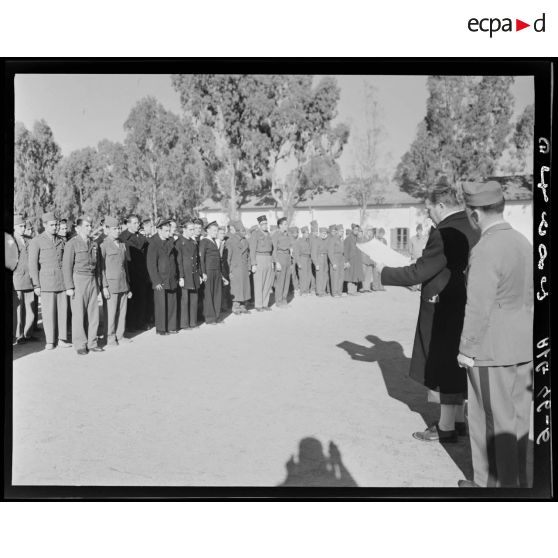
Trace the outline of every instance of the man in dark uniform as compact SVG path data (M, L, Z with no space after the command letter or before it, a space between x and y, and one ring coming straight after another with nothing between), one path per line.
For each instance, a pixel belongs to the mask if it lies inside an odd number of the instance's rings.
M227 261L229 272L230 288L232 299L232 310L235 315L251 313L246 306L251 297L250 274L250 255L248 242L244 236L245 232L245 228L241 221L231 221L229 224L229 237L226 244L227 248Z
M193 239L197 246L199 255L199 248L201 240L204 236L202 235L206 232L203 229L204 225L204 221L198 217L194 219L194 234ZM204 282L201 280L200 285L198 292L198 321L204 321L203 309L204 289ZM200 270L200 277L201 275L201 268Z
M217 244L218 226L217 222L213 221L207 225L206 229L207 233L207 237L202 239L200 243L200 264L204 285L204 310L205 320L208 325L214 325L220 322L222 289L222 285L229 282L222 276L221 255Z
M46 350L53 350L56 337L56 325L58 325L58 346L65 348L72 347L67 341L68 332L67 327L67 298L64 287L64 278L62 268L63 253L65 249L64 242L55 235L57 221L52 213L45 213L42 218L45 231L34 238L29 245L29 270L33 285L35 294L41 298L41 306L43 323L46 339Z
M230 281L228 264L227 241L228 237L226 227L221 226L218 228L217 243L221 258L221 269L223 277L227 278L228 284L224 286L223 284L221 302L221 312L227 312L231 305Z
M291 259L291 277L293 289L295 295L300 295L300 282L297 271L296 264L295 260L293 255L294 247L299 236L299 231L298 227L294 226L289 228L289 234L292 240Z
M73 345L79 355L85 355L90 351L96 352L104 350L98 347L97 334L99 322L99 309L98 305L99 289L99 251L97 243L91 240L91 219L87 217L77 218L76 225L77 235L68 242L65 247L63 261L64 282L67 294L70 298L72 309L72 339Z
M328 261L328 229L324 227L320 227L319 230L320 237L312 242L312 259L316 273L316 295L322 297L326 295L326 286L329 278Z
M362 259L362 253L356 245L357 243L357 238L360 230L360 226L356 224L352 224L351 229L351 233L347 232L347 236L344 241L345 274L344 280L347 282L347 290L349 295L356 296L358 284L363 282L364 277Z
M17 303L16 308L17 318L15 336L15 343L19 344L37 340L32 336L35 313L34 312L34 297L33 284L29 272L29 260L28 256L29 242L23 235L25 228L25 221L21 215L14 215L14 238L18 251L17 264L13 272L13 286L16 297L15 303Z
M311 250L308 227L304 226L301 229L302 236L296 240L293 250L293 258L298 268L300 284L300 290L301 296L306 296L310 294L311 279L312 273Z
M133 214L128 216L126 224L127 229L121 232L118 240L125 245L126 251L130 285L130 289L132 296L128 303L126 318L126 327L127 331L132 332L145 328L147 324L146 315L146 307L148 303L148 298L152 300L150 284L146 261L148 237L139 233L140 224L138 215ZM149 219L145 224L148 228L151 222Z
M292 239L287 230L287 217L282 217L277 221L278 230L272 239L273 250L272 254L272 258L275 265L275 280L274 285L276 304L278 308L288 308L287 299L290 283L290 271Z
M99 326L98 337L106 343L108 334L108 313L107 300L104 295L104 294L99 276L99 287L102 304L102 311L99 316ZM108 235L108 228L105 222L103 217L97 230L98 234L95 234L94 241L97 245L97 253L100 254L100 249L101 245ZM100 255L99 257L99 263L100 261Z
M327 242L329 269L331 284L331 295L334 297L341 297L342 294L345 264L343 249L343 243L338 236L338 230L335 224L330 227L330 235Z
M428 401L440 404L440 420L422 432L416 432L412 435L419 440L428 442L455 443L460 435L466 435L463 403L467 392L466 372L457 365L457 358L466 302L465 272L468 265L469 251L478 242L479 234L473 230L461 205L457 199L455 190L444 177L428 192L425 204L430 218L438 227L432 230L422 256L412 265L399 268L382 267L380 263L382 284L406 287L422 283L421 299L410 370L410 377L428 388Z
M270 310L268 305L273 281L272 240L268 228L267 218L264 215L257 218L259 228L254 231L250 238L250 254L252 267L252 271L254 278L254 291L255 307L256 311Z
M188 218L183 229L183 234L176 242L178 253L179 285L181 289L180 306L180 325L181 331L189 331L198 327L198 294L201 282L201 273L199 261L199 253L198 244L195 238L195 227L193 219Z
M311 250L312 251L314 243L319 241L320 238L318 222L316 220L312 220L310 224L310 230L309 239ZM316 294L316 272L315 267L313 261L312 263L311 284L310 289L312 293Z
M129 286L129 277L126 245L119 240L119 228L117 219L110 217L105 217L105 224L107 231L107 236L100 245L101 259L101 275L104 298L107 304L107 347L115 347L127 341L124 334L128 300L133 296Z
M155 326L157 335L166 335L178 333L177 314L177 297L176 292L178 285L177 251L173 241L170 237L170 219L159 219L156 225L157 232L149 241L147 252L147 266L153 290L154 300Z

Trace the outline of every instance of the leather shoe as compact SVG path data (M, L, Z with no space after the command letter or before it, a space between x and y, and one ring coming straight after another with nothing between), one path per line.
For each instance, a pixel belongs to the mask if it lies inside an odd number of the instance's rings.
M458 483L458 487L461 488L482 488L481 486L477 485L474 481L468 480L459 480Z
M455 430L449 431L441 431L438 426L438 424L433 424L424 431L418 432L413 433L413 437L418 440L428 442L453 443L457 443L457 434Z
M467 427L465 422L455 422L455 430L458 436L467 436Z
M58 347L63 348L68 348L72 347L72 344L67 342L68 341L63 340L59 340L58 343Z
M88 352L87 349L83 348L82 349L78 349L77 352L78 355L87 355Z

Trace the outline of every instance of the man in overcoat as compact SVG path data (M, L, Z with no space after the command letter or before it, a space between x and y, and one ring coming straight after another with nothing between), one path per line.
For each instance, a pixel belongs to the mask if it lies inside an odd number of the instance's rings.
M157 233L150 238L147 251L147 266L153 290L156 335L166 335L178 333L177 314L177 296L176 292L178 285L177 252L174 242L170 237L170 220L160 218L156 224Z
M362 253L357 247L357 238L360 230L360 226L356 224L351 224L351 233L347 232L347 236L344 241L345 273L345 277L344 278L347 283L347 291L349 295L356 296L358 284L363 282L364 277L362 259Z
M481 232L481 238L471 252L467 282L467 299L458 355L459 364L467 369L469 389L468 416L474 474L474 480L460 481L460 487L528 487L530 482L528 467L528 441L531 417L533 361L533 248L526 238L510 226L503 218L505 202L501 186L496 180L485 183L464 184L463 189L467 214L472 225Z
M330 235L327 241L329 267L329 271L331 283L331 295L334 297L341 297L342 295L345 262L343 252L343 243L338 234L338 230L336 225L332 225L330 228Z
M198 244L195 239L195 226L193 220L189 218L186 221L182 236L175 242L178 252L179 286L181 288L180 307L180 327L181 331L190 331L198 326L198 296L201 280L201 275Z
M273 281L273 267L272 254L273 246L271 236L268 230L268 222L266 216L257 217L258 227L251 235L249 243L254 286L254 299L256 311L271 310L268 305Z
M251 312L245 307L251 297L250 274L250 255L248 242L244 236L245 229L241 221L231 221L229 224L229 237L227 240L227 262L229 271L230 289L232 300L232 310L234 314L247 314Z
M119 228L117 219L107 216L104 221L107 228L107 235L100 247L101 255L101 278L104 298L107 306L107 347L115 347L127 341L124 335L128 300L133 297L130 288L127 253L125 244L119 240Z
M437 227L432 230L422 255L414 264L399 268L383 267L379 264L382 284L406 287L421 283L422 287L418 320L410 368L410 377L428 387L428 401L440 403L440 420L422 432L416 432L412 435L421 441L457 442L459 435L466 435L463 407L467 392L466 374L456 363L464 315L466 298L465 272L467 268L470 249L478 242L479 235L471 226L451 184L443 177L429 192L425 203L428 214Z
M54 349L56 339L58 339L58 346L67 348L72 346L67 340L68 336L67 321L67 305L68 301L65 291L62 264L64 249L64 241L56 235L57 221L53 213L46 213L41 217L45 231L34 238L29 245L29 270L35 294L40 297L43 325L46 338L46 350Z

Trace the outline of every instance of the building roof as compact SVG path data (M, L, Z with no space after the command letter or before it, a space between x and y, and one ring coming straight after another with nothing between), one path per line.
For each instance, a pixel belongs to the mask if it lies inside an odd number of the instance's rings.
M336 192L324 192L315 196L311 199L303 199L296 204L296 208L308 208L359 207L353 200L349 199L344 185L341 185ZM495 180L501 183L504 189L506 200L532 200L532 175L522 176L512 176L490 177L490 180ZM425 201L421 198L413 196L394 187L390 190L379 200L374 200L369 204L370 208L376 207L410 205L420 205ZM262 196L251 196L239 207L243 210L267 210L276 208L276 201L269 193ZM217 211L222 209L222 202L208 197L197 209L203 211Z

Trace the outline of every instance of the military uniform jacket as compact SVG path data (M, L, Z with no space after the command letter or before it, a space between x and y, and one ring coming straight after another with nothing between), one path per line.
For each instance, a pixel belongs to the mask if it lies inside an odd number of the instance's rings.
M107 288L111 294L123 293L130 291L129 283L127 253L126 246L121 242L117 243L113 240L107 237L103 241L100 246L101 254L101 264L102 284L103 288Z
M200 286L200 267L198 243L194 240L183 236L179 236L175 243L178 253L178 259L179 277L184 279L184 288L197 291Z
M244 238L237 234L232 234L228 239L226 244L227 260L231 282L231 294L235 300L248 300L251 296L251 290L249 273L250 269L250 253L248 241Z
M296 240L294 244L293 253L293 258L295 262L300 266L302 265L302 259L311 258L311 247L310 238L306 239L302 237Z
M89 240L85 241L78 234L66 243L63 258L63 271L65 290L75 289L73 277L76 274L90 276L94 276L98 284L100 266L99 255L99 245L94 241Z
M311 255L312 261L315 266L327 265L328 243L329 237L325 239L318 238L313 241L311 245Z
M60 292L65 290L64 279L62 268L63 256L65 249L65 243L58 237L50 235L45 231L33 239L29 245L29 270L32 281L35 288L39 287L46 292Z
M215 241L208 238L203 238L200 242L200 264L202 273L206 274L209 271L221 271L221 253Z
M513 229L509 223L503 222L495 225L487 229L471 252L467 280L467 298L464 321L459 350L464 354L475 359L475 366L504 366L530 362L533 358L532 334L533 330L533 248L524 236Z
M23 237L13 236L19 252L16 266L13 273L13 283L15 291L25 291L33 289L33 285L29 271L28 241Z
M178 284L177 251L172 237L164 241L157 233L150 238L147 251L147 266L150 279L153 289L160 284L167 290L173 290L177 288Z
M344 250L343 241L338 237L331 236L327 239L328 257L330 263L343 267L344 261Z
M256 265L256 254L262 254L271 255L273 250L272 239L270 233L265 232L260 229L258 229L251 235L249 243L251 262L252 265Z
M147 269L146 258L148 238L138 233L132 233L125 229L119 236L119 240L126 245L129 275L132 283L149 280L149 275Z
M272 258L274 263L278 261L281 263L288 262L290 257L290 252L293 242L292 238L288 233L277 232L272 238Z
M355 283L364 281L364 273L363 268L362 253L357 246L357 240L355 234L351 234L344 239L344 254L345 262L351 264L345 271L345 281Z

